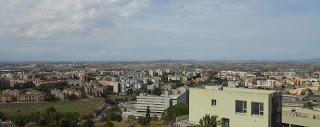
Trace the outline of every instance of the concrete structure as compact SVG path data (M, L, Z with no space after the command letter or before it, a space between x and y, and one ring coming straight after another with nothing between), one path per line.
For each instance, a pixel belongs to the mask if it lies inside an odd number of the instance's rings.
M17 96L17 101L24 101L22 102L29 101L44 101L45 96L44 93L40 92L37 92L34 91L30 92L26 92L25 94L21 94Z
M228 86L228 87L235 88L239 86L240 86L240 82L238 81L229 81L227 82Z
M217 115L221 119L223 123L224 127L277 127L281 126L281 93L271 90L259 90L255 89L235 88L228 88L211 86L207 86L204 88L190 88L189 103L189 122L192 124L197 124L201 118L207 114Z
M281 86L281 83L279 81L275 80L258 80L256 81L257 85L255 86L260 87L262 87L273 88L277 86Z
M61 100L61 101L66 99L66 95L61 91L57 89L54 89L49 92L59 100Z
M18 91L20 90L14 89L15 90L5 89L7 90L3 90L2 93L4 95L18 96L20 92Z
M20 93L19 90L14 89L14 90L7 89L2 91L2 95L0 95L0 102L12 102L17 101L17 97Z
M175 105L181 103L188 103L189 99L188 88L185 86L181 87L180 87L174 90L172 90L169 96L171 100L170 99L170 104L173 105Z
M87 81L88 77L86 73L79 73L79 79L81 83L82 83Z
M78 98L76 99L80 99L82 97L81 92L80 90L71 89L69 88L65 88L65 90L64 88L62 92L66 94L66 95L70 97L72 95L74 95Z
M141 116L145 116L147 108L148 106L150 110L150 116L155 117L161 117L161 116L165 109L167 109L170 105L170 99L168 96L164 95L159 96L153 95L139 94L141 95L137 96L137 103L135 104L136 114L133 115L138 117Z
M113 92L115 93L119 93L120 92L120 88L118 87L120 87L119 82L110 82L110 84L113 88Z
M298 107L283 107L282 110L282 119L283 127L319 127L320 125L320 111L310 110L312 109L306 109Z
M171 91L165 91L161 96L151 95L141 94L138 96L137 97L137 101L134 105L133 108L129 109L128 110L123 112L123 116L126 117L130 115L137 117L144 116L145 116L147 108L148 106L150 110L150 116L155 117L161 117L163 112L170 106L182 103L187 103L188 101L188 88L184 86L182 87L180 87L175 90Z
M18 127L16 126L15 126L13 122L9 121L2 121L0 118L0 127Z

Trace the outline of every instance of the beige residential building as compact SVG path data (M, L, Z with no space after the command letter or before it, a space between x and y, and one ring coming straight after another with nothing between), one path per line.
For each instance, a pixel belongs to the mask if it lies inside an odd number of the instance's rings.
M200 119L207 114L216 115L221 119L224 127L281 127L281 95L279 92L271 90L259 90L255 89L235 88L228 88L212 86L207 86L204 88L190 88L189 103L189 123L194 124L198 124Z
M320 111L310 110L312 109L307 109L299 107L283 107L282 110L282 119L283 127L319 127L320 125Z
M45 96L44 93L40 92L26 92L25 94L21 94L17 96L17 101L25 102L26 101L44 101Z

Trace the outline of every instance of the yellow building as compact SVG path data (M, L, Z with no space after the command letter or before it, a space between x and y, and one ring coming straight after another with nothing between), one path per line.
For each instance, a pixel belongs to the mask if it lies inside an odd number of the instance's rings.
M217 115L221 119L223 123L223 127L281 127L281 94L275 91L271 90L262 90L239 88L227 88L221 87L207 86L204 88L190 88L189 103L189 123L198 124L200 119L207 114Z
M307 94L305 93L309 90L306 88L299 88L295 89L289 90L289 93L295 95L302 95Z

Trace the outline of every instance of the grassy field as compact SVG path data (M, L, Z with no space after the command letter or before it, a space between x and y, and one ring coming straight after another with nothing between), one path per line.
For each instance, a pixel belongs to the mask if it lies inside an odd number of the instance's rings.
M0 111L7 114L14 114L18 112L19 111L22 113L28 113L38 111L43 111L49 107L53 107L57 109L57 111L64 112L78 112L81 114L85 114L94 112L94 110L98 109L103 104L103 100L91 99L92 100L82 101L75 101L55 102L43 102L23 103L0 103Z

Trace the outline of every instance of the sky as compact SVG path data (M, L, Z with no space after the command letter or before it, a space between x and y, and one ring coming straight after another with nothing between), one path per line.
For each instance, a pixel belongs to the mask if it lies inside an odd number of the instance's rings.
M320 0L0 0L0 61L129 61L170 59L177 60L290 60L316 58L320 58Z

